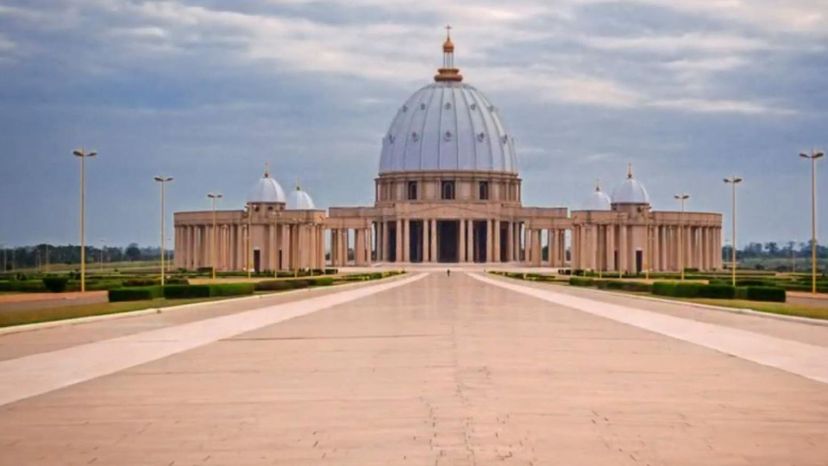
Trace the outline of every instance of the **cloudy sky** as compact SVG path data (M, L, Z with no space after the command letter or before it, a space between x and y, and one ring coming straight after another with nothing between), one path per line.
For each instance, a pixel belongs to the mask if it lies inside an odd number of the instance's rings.
M382 136L396 111L410 94L430 81L439 63L445 23L452 24L458 64L467 81L482 90L497 106L516 142L526 205L579 207L599 177L607 191L623 180L628 162L649 190L655 209L675 209L674 192L691 193L690 209L725 212L729 226L729 192L721 178L734 173L746 178L740 189L740 241L805 240L810 232L809 164L795 155L802 150L828 145L828 0L644 0L625 2L586 0L440 1L436 0L248 1L0 0L0 195L3 200L0 244L76 243L79 165L70 150L83 146L100 152L88 167L88 238L93 244L157 243L158 188L151 178L159 173L176 177L167 197L170 210L206 209L208 191L222 191L226 208L239 208L268 160L275 177L288 189L299 180L322 207L371 204ZM823 159L820 195L828 206L828 166ZM820 228L828 238L828 210L823 208Z

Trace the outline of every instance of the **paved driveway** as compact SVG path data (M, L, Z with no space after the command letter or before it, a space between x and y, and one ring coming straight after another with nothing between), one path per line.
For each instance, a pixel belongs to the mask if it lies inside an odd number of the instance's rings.
M99 376L90 375L85 381L0 406L0 463L4 464L299 465L478 465L501 464L528 465L825 465L828 460L828 385L796 374L794 368L770 367L705 346L531 296L458 273L449 277L437 273L384 288L362 287L363 294L316 310L311 300L296 300L188 322L163 328L173 344L191 338L192 324L200 322L209 330L215 322L247 329L242 334L230 332L187 350L158 353L144 363ZM52 352L29 354L0 362L0 378L24 377L11 369L26 357L91 370L66 356L78 347L60 345ZM764 354L778 351L763 344L785 338L752 324L750 331L712 322L712 331L739 331ZM159 345L144 332L125 336L155 349ZM119 344L106 340L84 344L101 344L117 362ZM825 347L791 339L801 351L825 352ZM65 338L62 333L31 332L26 338ZM280 322L278 316L296 309L309 311ZM671 311L670 318L698 321ZM600 312L607 304L595 299L594 308ZM770 321L769 328L794 323ZM140 354L142 344L129 347Z

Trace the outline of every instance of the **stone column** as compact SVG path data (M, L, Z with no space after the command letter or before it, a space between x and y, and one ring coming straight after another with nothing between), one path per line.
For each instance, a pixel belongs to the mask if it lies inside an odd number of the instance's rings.
M554 229L548 229L547 234L547 245L548 255L547 262L550 267L556 267L556 252L557 254L556 245L556 237Z
M542 264L542 229L535 229L533 236L533 243L534 258L533 265L540 267Z
M590 246L591 250L590 255L593 270L597 270L601 268L600 252L600 241L599 241L601 226L599 225L593 225L590 232L591 236L591 241Z
M438 262L438 258L437 247L438 243L437 232L437 219L432 219L430 227L431 234L430 235L430 256L432 262Z
M615 242L615 228L614 224L610 224L605 227L605 267L607 271L611 271L616 270L617 267L615 263L615 251L616 247Z
M627 263L627 229L626 225L620 225L619 228L618 255L618 271L622 273L627 271L628 264Z
M410 253L410 219L404 219L403 222L403 261L407 263L411 262Z

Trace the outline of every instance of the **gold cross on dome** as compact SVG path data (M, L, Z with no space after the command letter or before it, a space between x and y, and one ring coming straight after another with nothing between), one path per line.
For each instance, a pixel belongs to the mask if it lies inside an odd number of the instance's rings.
M450 30L453 28L449 25L446 25L445 30L446 28L447 34L447 38L450 38Z

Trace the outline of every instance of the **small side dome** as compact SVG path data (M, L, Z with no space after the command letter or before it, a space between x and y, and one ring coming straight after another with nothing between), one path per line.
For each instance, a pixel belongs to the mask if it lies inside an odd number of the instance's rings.
M631 165L628 168L627 178L624 183L614 189L612 195L612 204L650 204L650 199L647 191L645 187L633 177Z
M297 185L295 190L291 194L287 208L290 210L312 210L316 209L314 202L308 193L304 191Z
M584 204L583 210L596 211L607 211L611 210L611 204L612 202L609 195L601 191L599 184L596 183L595 189L586 200Z
M254 186L249 193L247 199L248 203L286 203L286 196L283 189L275 179L271 178L267 166L263 175Z

